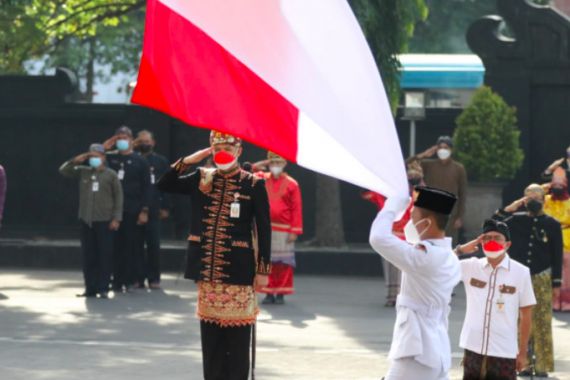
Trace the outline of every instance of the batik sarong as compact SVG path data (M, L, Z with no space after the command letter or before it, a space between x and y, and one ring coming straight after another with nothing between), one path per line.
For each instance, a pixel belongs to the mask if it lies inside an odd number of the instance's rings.
M529 361L532 361L532 354L535 358L534 366L536 372L554 372L554 366L553 344L552 325L552 282L550 270L531 276L534 291L537 303L533 309L531 333L530 340L533 352L529 356Z
M257 300L253 287L254 286L234 285L201 281L198 285L197 316L201 321L216 324L222 327L234 327L245 326L255 324L258 313Z
M557 311L570 311L570 252L565 252L563 256L562 280L562 284L560 288L560 294L558 298L553 300L553 309Z
M516 359L512 359L489 356L484 356L468 350L465 350L463 362L464 371L463 380L516 380Z

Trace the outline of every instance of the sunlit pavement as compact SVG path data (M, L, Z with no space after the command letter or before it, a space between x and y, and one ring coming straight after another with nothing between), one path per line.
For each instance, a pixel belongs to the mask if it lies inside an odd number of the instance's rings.
M39 379L75 380L154 379L202 379L198 323L194 316L196 293L191 282L167 275L163 281L163 290L150 292L144 291L118 295L108 300L75 298L76 293L83 292L80 272L3 270L0 279L0 380ZM264 307L258 325L257 379L379 379L385 374L388 364L386 357L391 338L395 310L383 307L385 290L381 279L306 276L297 278L296 286L298 294L287 299L287 305ZM570 314L557 314L554 322L556 365L558 371L551 377L570 380ZM461 354L457 344L466 303L461 285L454 300L450 324L454 361L452 379L459 379L461 372L459 365Z

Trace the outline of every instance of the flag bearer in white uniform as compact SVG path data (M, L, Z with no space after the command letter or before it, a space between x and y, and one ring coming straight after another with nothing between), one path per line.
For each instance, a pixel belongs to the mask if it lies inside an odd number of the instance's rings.
M511 245L509 227L503 222L492 220L486 220L483 227L483 234L476 240L456 247L456 254L474 253L480 244L487 258L472 258L461 260L462 276L467 298L467 309L460 339L460 346L465 349L464 360L464 380L516 380L516 370L521 371L527 366L527 352L532 316L532 308L536 303L529 268L510 258L507 251Z
M434 380L447 379L451 363L450 343L448 333L448 318L452 291L459 282L461 277L459 260L453 251L451 239L445 237L445 229L456 200L454 195L442 190L426 187L418 187L410 222L405 226L406 242L392 234L392 224L407 207L410 200L406 197L392 197L387 200L385 206L378 215L371 228L370 243L375 250L402 271L401 291L396 303L397 315L389 358L391 365L385 380Z

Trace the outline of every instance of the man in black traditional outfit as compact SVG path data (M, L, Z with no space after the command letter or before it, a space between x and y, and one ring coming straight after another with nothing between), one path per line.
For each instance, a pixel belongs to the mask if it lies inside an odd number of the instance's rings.
M270 268L271 231L269 202L264 180L241 169L238 159L242 151L241 140L231 135L213 131L210 137L210 147L178 160L158 182L158 190L190 195L192 204L190 234L188 238L189 245L185 277L198 283L197 315L201 322L201 332L204 380L247 380L249 373L249 355L250 339L258 312L255 290L267 285ZM217 168L199 168L191 174L183 175L191 165L195 165L212 155Z

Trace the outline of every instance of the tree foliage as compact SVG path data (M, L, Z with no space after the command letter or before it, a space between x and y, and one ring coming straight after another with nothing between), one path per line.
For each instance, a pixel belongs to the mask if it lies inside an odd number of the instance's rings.
M470 53L465 37L467 30L472 23L483 16L496 13L496 0L447 0L444 2L440 0L425 0L430 11L429 16L425 21L418 23L416 32L410 43L410 52L417 53L444 53L448 54L453 53Z
M44 64L44 68L63 66L73 69L80 78L84 78L86 82L86 90L85 99L90 100L92 96L93 83L95 79L101 82L109 82L117 73L126 73L134 75L137 71L142 45L142 40L144 28L144 13L136 11L116 27L101 27L94 37L71 37L61 40L53 49L47 57Z
M428 18L428 9L424 0L350 0L349 2L363 30L381 73L386 90L393 108L398 104L400 91L399 82L399 70L400 65L396 55L407 51L409 42L414 32L416 23Z
M417 24L416 32L410 42L409 51L413 53L448 54L471 53L465 38L468 29L471 24L478 19L484 16L497 13L496 0L425 0L429 10L429 17L425 20ZM549 0L532 0L535 4L542 5L548 5L553 1ZM509 34L508 26L504 25L501 31L503 33Z
M145 0L56 0L52 1L38 0L0 0L0 46L3 52L0 62L0 73L9 73L20 72L24 71L24 62L33 58L40 58L55 52L70 39L84 41L107 33L121 24L128 24L134 14L138 11L143 11Z
M454 144L458 159L464 164L468 173L475 179L481 181L505 180L512 179L522 164L524 157L523 151L519 147L520 132L516 127L517 120L515 108L508 105L501 96L493 92L489 87L484 86L476 91L470 103L457 119L457 127L454 134Z
M0 57L0 74L24 73L26 69L26 62L33 60L44 62L44 67L65 66L75 71L79 77L87 80L87 94L92 96L92 87L95 77L103 81L118 72L134 72L138 64L144 26L144 0L0 0L0 48L3 53ZM110 70L106 73L94 71L95 63L108 66Z

